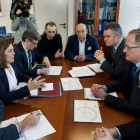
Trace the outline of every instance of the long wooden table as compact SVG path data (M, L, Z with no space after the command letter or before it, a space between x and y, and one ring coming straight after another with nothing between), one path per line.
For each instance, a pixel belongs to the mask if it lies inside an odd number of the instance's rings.
M63 91L63 97L37 98L20 99L15 103L10 103L5 105L5 113L4 120L10 119L10 118L19 116L36 110L41 110L42 112L54 128L55 128L56 132L50 135L40 139L41 140L91 140L91 131L95 130L95 128L104 126L105 127L112 127L126 123L130 122L130 121L134 120L133 116L122 112L106 105L105 105L103 101L99 101L100 107L99 107L101 115L102 120L103 124L95 123L82 123L74 122L74 117L73 119L74 113L74 100L84 100L84 90L78 90L74 91ZM69 77L68 71L69 69L70 71L71 67L79 66L83 66L89 64L90 64L98 62L95 60L81 63L74 61L69 60L65 58L59 58L61 59L52 60L50 61L52 66L63 66L63 68L60 76L42 76L42 78L46 78L46 82L51 82L60 81L60 78ZM104 73L99 73L94 76L95 77L90 77L80 78L80 81L84 89L85 88L89 88L91 87L93 83L103 84L113 82L113 81L109 75L103 72ZM120 93L118 93L118 96L123 98L123 95Z

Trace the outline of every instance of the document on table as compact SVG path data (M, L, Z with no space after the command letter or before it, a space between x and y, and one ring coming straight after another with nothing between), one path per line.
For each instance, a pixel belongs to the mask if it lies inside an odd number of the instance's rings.
M49 91L54 90L53 85L53 83L47 83L43 85L47 86L43 88L42 87L41 91Z
M41 117L40 118L39 123L35 126L24 131L19 134L20 136L21 137L17 140L34 140L39 139L43 137L51 134L55 132L56 132L56 131L45 117L43 114L39 116ZM11 119L4 121L1 122L0 127L1 128L5 127L11 124L16 124L22 121L23 120L25 120L23 119L31 113L29 113L18 117L11 118ZM42 113L41 110L40 113Z
M74 122L89 122L98 123L102 123L102 121L99 109L98 102L96 101L92 101L78 100L74 100Z
M100 72L105 72L101 69L100 68L101 64L97 63L93 64L86 65L89 67L97 73Z
M84 91L85 99L98 100L103 100L99 98L94 96L93 95L91 92L90 88L84 88ZM111 92L113 93L107 93L113 96L118 97L116 92Z
M74 77L82 77L91 76L95 76L95 73L90 69L86 66L82 66L84 67L76 67L74 68L73 66L73 70L68 71L71 76Z
M83 89L83 88L78 78L73 78L69 77L67 78L60 78L62 84L63 90L64 91L76 90L80 90Z
M94 140L93 136L95 132L96 131L92 131L91 134L91 140ZM122 140L119 138L114 138L114 140Z
M63 66L50 66L49 69L49 73L47 74L44 75L60 75L62 70Z
M33 89L35 90L31 90L30 93L31 95L30 96L34 97L38 96L38 94L39 90L37 89ZM17 89L19 89L27 85L27 83L25 82L20 82L17 87Z

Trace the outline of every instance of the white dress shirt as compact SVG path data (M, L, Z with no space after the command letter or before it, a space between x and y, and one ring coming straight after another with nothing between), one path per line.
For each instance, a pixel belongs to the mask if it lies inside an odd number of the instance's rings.
M10 91L16 90L17 86L17 79L15 75L15 73L11 65L9 65L11 69L12 73L12 75L6 68L5 70L7 77L9 85L9 91L12 92Z

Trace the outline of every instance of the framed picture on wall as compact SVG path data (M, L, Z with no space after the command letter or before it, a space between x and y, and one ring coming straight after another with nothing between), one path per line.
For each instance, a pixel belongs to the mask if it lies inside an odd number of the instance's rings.
M5 16L5 9L4 0L0 0L0 16Z

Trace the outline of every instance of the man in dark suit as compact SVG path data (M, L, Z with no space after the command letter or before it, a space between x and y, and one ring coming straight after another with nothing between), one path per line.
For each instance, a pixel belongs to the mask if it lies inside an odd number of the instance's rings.
M129 113L131 113L135 118L139 118L140 116L140 96L139 77L139 70L138 70L140 67L140 29L138 29L130 31L126 39L124 51L122 52L126 53L126 60L130 61L132 62L129 67L127 71L123 77L121 79L109 84L105 84L104 86L96 84L93 84L92 88L91 86L91 91L93 95L103 99L104 103L122 111ZM123 98L114 97L106 93L106 92L111 93L109 92L114 92L116 91L122 91L123 94L126 100L122 99Z
M6 140L11 139L9 140L14 140L19 138L19 133L26 130L27 129L32 127L38 124L40 117L40 115L36 115L40 112L38 111L34 112L34 113L29 115L21 122L15 125L16 124L12 124L6 127L2 128L0 128L0 139L2 140ZM2 101L0 99L0 122L2 121L4 114L4 105Z
M94 140L114 140L114 138L119 138L128 140L129 139L133 140L135 139L139 139L140 137L140 119L133 121L126 124L125 124L118 126L117 126L114 128L107 129L103 127L101 128L97 128L93 136L94 138Z
M94 55L95 58L100 61L101 65L101 67L100 67L103 71L107 73L114 79L120 79L125 73L129 66L130 62L125 59L126 54L123 51L125 42L125 38L123 36L122 30L119 24L114 22L111 22L106 25L104 29L104 40L106 44L106 46L111 47L111 48L107 56L105 58L103 51L101 51L97 50Z
M96 38L92 35L86 33L88 32L85 24L81 23L76 26L76 35L73 35L68 38L68 42L64 53L67 58L71 60L75 60L79 62L82 62L86 60L92 60L96 59L94 57L94 52L97 50L99 50L99 47L97 38Z
M39 53L36 48L39 40L40 40L40 36L38 32L32 29L29 29L25 31L22 36L22 42L20 42L14 47L15 55L14 62L15 64L20 70L21 71L26 74L30 76L36 76L42 74L47 74L49 72L49 68L35 69L31 69L34 64L35 61L41 62L43 59L43 65L45 64L48 68L50 65L50 63L47 57L42 57Z

